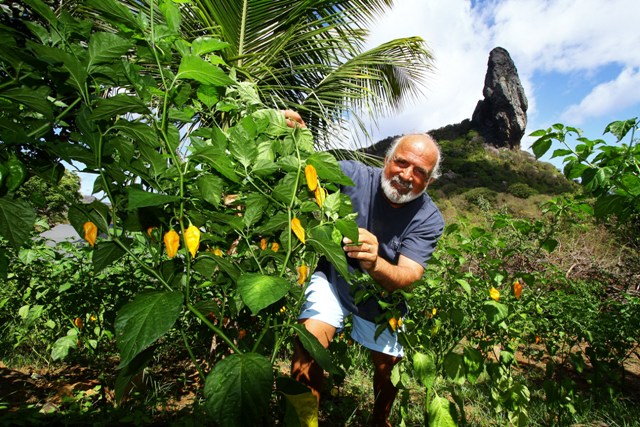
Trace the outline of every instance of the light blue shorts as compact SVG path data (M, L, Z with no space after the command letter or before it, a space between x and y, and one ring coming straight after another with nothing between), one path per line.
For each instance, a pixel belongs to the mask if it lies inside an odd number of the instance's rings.
M313 319L322 321L340 330L344 328L344 319L351 313L342 306L333 285L328 280L325 274L321 272L315 272L312 276L305 292L306 301L303 305L299 319ZM369 349L393 356L400 357L404 355L403 347L398 340L398 335L386 329L375 339L376 324L352 314L352 328L351 337L357 342Z

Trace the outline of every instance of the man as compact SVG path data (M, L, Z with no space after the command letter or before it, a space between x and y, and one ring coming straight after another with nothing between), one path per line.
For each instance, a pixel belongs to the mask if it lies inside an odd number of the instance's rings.
M345 187L341 190L351 197L359 228L358 243L344 239L344 250L352 265L366 273L389 293L408 286L421 278L425 267L443 230L444 222L439 211L426 193L427 186L439 175L440 152L436 142L427 134L411 134L397 139L389 149L382 169L370 167L354 161L339 162L343 172L353 180L355 186ZM370 350L374 367L374 396L373 424L377 426L390 426L388 418L397 390L390 380L392 368L403 357L403 349L396 332L386 329L376 338L375 318L381 313L375 299L363 304L356 304L348 283L329 265L322 265L313 275L305 293L306 299L299 319L326 349L337 331L343 327L345 316L352 314L352 338ZM300 343L296 342L292 359L292 376L307 385L318 398L324 374L322 370ZM295 112L284 111L289 125L304 124Z

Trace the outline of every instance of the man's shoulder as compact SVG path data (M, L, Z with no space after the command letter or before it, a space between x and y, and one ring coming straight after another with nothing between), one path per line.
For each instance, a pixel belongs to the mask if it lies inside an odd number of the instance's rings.
M340 160L339 164L343 172L352 179L360 177L372 177L379 173L380 169L372 166L370 166L356 160Z

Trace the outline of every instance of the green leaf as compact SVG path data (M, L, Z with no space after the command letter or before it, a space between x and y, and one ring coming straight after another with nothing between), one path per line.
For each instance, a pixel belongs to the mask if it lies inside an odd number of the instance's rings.
M177 196L172 196L154 193L151 193L135 187L130 187L127 189L128 195L128 209L131 210L146 207L164 205L164 204L176 202L181 199Z
M203 163L209 165L222 175L233 182L240 183L240 179L235 171L231 160L225 152L223 148L216 146L205 146L195 151L191 157L192 161Z
M52 106L47 99L50 93L50 89L44 85L36 88L30 87L11 88L0 92L0 98L3 97L24 105L29 109L41 113L48 120L53 120L53 111Z
M148 347L172 328L181 312L184 298L182 292L176 291L174 292L149 292L138 295L135 299L124 306L118 311L115 322L116 341L121 357L119 368L126 366L142 351Z
M345 236L353 242L357 242L359 239L359 231L358 226L355 220L351 219L339 218L335 224L336 228L340 231L343 236Z
M303 324L293 324L292 327L297 333L298 338L300 342L322 369L334 375L342 375L342 371L332 362L329 351L325 348L322 345L315 336L310 333Z
M633 118L625 121L616 121L609 124L605 129L604 133L610 133L616 137L618 141L622 140L630 130L634 128L638 123L637 118Z
M273 189L273 196L275 199L288 205L295 196L297 189L297 172L293 172L286 174Z
M164 1L160 3L160 9L165 17L165 21L169 29L174 33L175 33L179 30L181 22L181 16L179 8L175 5L173 1Z
M332 229L328 226L321 226L323 227L312 228L309 232L306 242L312 246L319 254L324 255L329 262L336 268L337 272L345 278L349 278L351 276L348 270L345 252L340 244L334 242L332 238Z
M534 142L531 147L532 150L536 158L540 158L550 149L552 142L549 137L542 137Z
M0 235L6 239L14 249L18 250L22 245L30 236L33 231L36 217L32 207L26 203L12 200L3 196L0 200Z
M276 379L276 389L285 396L287 403L284 425L288 427L318 427L318 402L316 398L307 386L289 377L280 377Z
M137 144L142 144L154 148L161 147L161 141L153 128L146 123L132 122L125 119L121 119L112 127L132 140Z
M444 370L447 376L454 382L458 384L463 384L465 380L464 360L462 355L451 351L444 357Z
M96 120L109 119L116 116L131 113L146 114L150 113L145 103L139 98L125 94L119 94L112 97L96 101L97 106L96 106L91 114L91 119Z
M236 266L225 258L213 255L209 253L203 253L198 256L197 261L194 265L194 269L205 277L210 278L218 271L218 268L224 272L235 281L237 280L241 272Z
M229 86L235 83L224 71L199 57L194 55L187 55L182 58L176 78L181 79L192 79L204 84L207 84L217 86Z
M612 194L608 194L597 198L594 207L594 214L596 218L605 218L613 214L620 216L621 218L625 218L629 215L631 206L629 197Z
M198 37L193 41L191 46L191 50L194 55L199 56L210 53L210 52L223 50L229 46L229 43L216 39L209 37Z
M485 301L483 305L483 310L486 315L488 320L494 325L498 324L506 318L508 314L508 306L492 300L490 301Z
M542 242L541 243L540 247L550 253L553 252L558 245L558 241L549 237Z
M268 205L268 199L264 196L258 193L252 193L247 196L245 203L246 207L245 212L243 219L246 226L250 227L258 222L265 212Z
M260 425L269 411L269 405L273 383L273 376L271 364L264 356L254 353L247 353L243 354L233 354L216 363L212 372L207 376L204 391L207 409L219 426L239 427Z
M547 134L547 130L543 129L539 129L531 133L529 136L534 137L539 137L543 136Z
M96 245L93 254L92 260L94 273L98 273L122 257L126 253L124 249L114 242L110 241L103 241Z
M429 351L427 354L416 352L413 357L413 366L417 378L428 390L432 387L435 381L437 373L437 370L433 353Z
M472 383L476 382L479 376L484 370L484 359L481 352L475 348L469 347L465 347L463 351L463 355L464 363L466 374L467 379Z
M118 36L116 34L103 32L98 32L91 35L88 46L89 60L88 68L90 72L95 65L110 62L124 55L129 49L133 47L133 43Z
M456 279L456 281L464 290L468 295L471 295L471 288L468 282L464 279Z
M221 200L224 189L224 183L223 179L215 175L209 174L199 176L196 180L196 185L199 191L200 197L207 202L217 207L220 205Z
M438 427L456 427L458 422L454 421L457 417L455 405L447 399L436 395L429 404L428 409L428 425Z
M245 273L238 278L237 284L239 293L243 301L250 309L254 316L263 309L276 302L287 294L292 285L289 282L281 277L264 275L256 273Z
M74 327L74 329L69 330L68 334L62 337L55 341L52 347L51 354L51 358L55 361L62 360L67 357L70 349L78 348L77 347L78 338L77 331Z
M336 159L330 153L324 152L316 152L307 158L307 163L314 166L320 179L324 181L347 186L353 186L354 184L352 180L343 173Z
M255 141L256 129L255 123L251 117L246 117L240 122L229 130L229 150L232 156L246 168L247 168L255 162L258 152Z

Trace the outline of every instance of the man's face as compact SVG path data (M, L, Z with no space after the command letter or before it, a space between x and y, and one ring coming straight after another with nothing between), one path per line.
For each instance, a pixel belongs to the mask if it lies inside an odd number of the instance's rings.
M405 137L396 149L395 153L386 159L381 181L384 193L392 203L399 204L407 203L422 195L426 190L428 185L431 180L430 175L432 169L435 164L435 156L432 144L419 137Z

